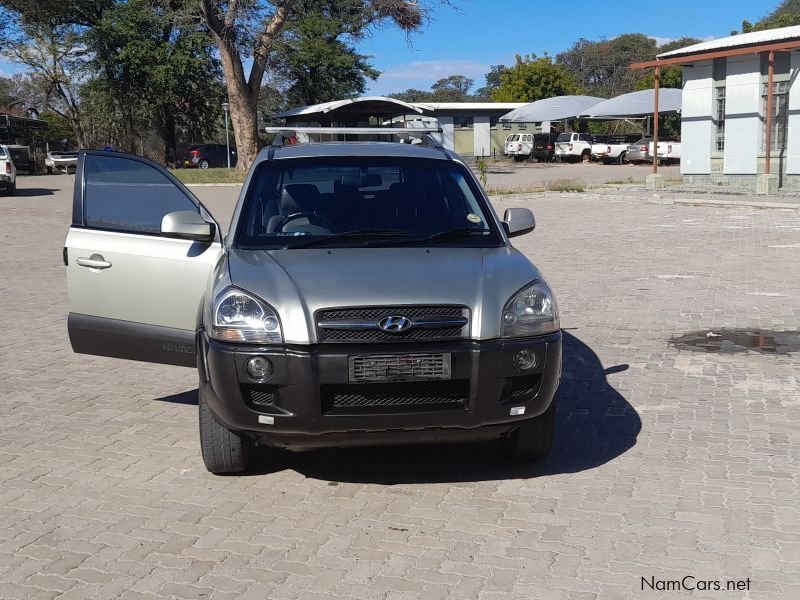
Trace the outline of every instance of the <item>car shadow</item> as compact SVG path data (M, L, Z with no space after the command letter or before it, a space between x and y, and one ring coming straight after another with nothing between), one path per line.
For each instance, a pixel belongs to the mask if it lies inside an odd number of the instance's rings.
M627 371L627 363L605 368L591 348L569 332L564 330L562 379L557 398L557 432L553 450L548 458L536 464L525 464L508 461L497 441L469 444L449 444L330 449L301 452L261 449L257 466L248 475L261 475L291 469L311 478L327 481L332 485L343 483L409 484L470 482L509 479L524 479L555 474L580 472L598 467L620 456L635 445L641 428L641 421L635 409L607 381L607 374ZM166 401L185 404L197 404L197 390L160 399Z
M26 197L49 196L53 195L58 189L46 188L20 188L18 187L14 196L17 197Z

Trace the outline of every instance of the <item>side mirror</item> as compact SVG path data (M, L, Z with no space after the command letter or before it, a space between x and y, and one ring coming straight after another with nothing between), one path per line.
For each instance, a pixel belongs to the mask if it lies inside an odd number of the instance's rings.
M535 220L532 211L526 208L510 208L505 211L503 219L503 224L509 238L526 234L534 230L535 226Z
M176 211L167 214L162 218L161 229L161 235L165 237L209 242L213 240L216 232L216 228L215 224L205 221L200 214L194 211Z

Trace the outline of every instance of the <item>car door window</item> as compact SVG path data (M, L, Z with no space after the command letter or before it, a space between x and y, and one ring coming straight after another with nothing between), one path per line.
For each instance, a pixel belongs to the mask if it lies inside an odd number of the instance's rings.
M200 211L194 201L169 178L156 167L138 160L116 156L87 155L84 159L83 175L84 179L83 196L84 222L87 227L92 228L133 233L159 234L163 216L174 211Z

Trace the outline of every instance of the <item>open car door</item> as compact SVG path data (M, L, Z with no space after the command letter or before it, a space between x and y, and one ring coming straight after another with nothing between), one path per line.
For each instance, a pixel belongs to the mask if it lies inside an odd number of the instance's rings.
M105 151L81 151L76 170L72 222L64 249L68 288L69 307L68 328L74 352L185 366L196 366L195 334L198 316L210 276L223 251L219 226L198 200L173 176L156 164L141 157Z

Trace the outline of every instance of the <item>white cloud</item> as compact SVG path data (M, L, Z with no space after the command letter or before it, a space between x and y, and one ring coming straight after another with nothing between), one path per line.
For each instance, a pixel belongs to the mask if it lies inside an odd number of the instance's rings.
M414 61L393 65L387 68L382 73L378 80L369 84L369 92L381 94L402 91L409 88L429 89L430 85L440 79L452 75L463 75L474 79L477 87L483 86L483 77L489 71L490 65L476 61L452 59L453 60L432 60Z

